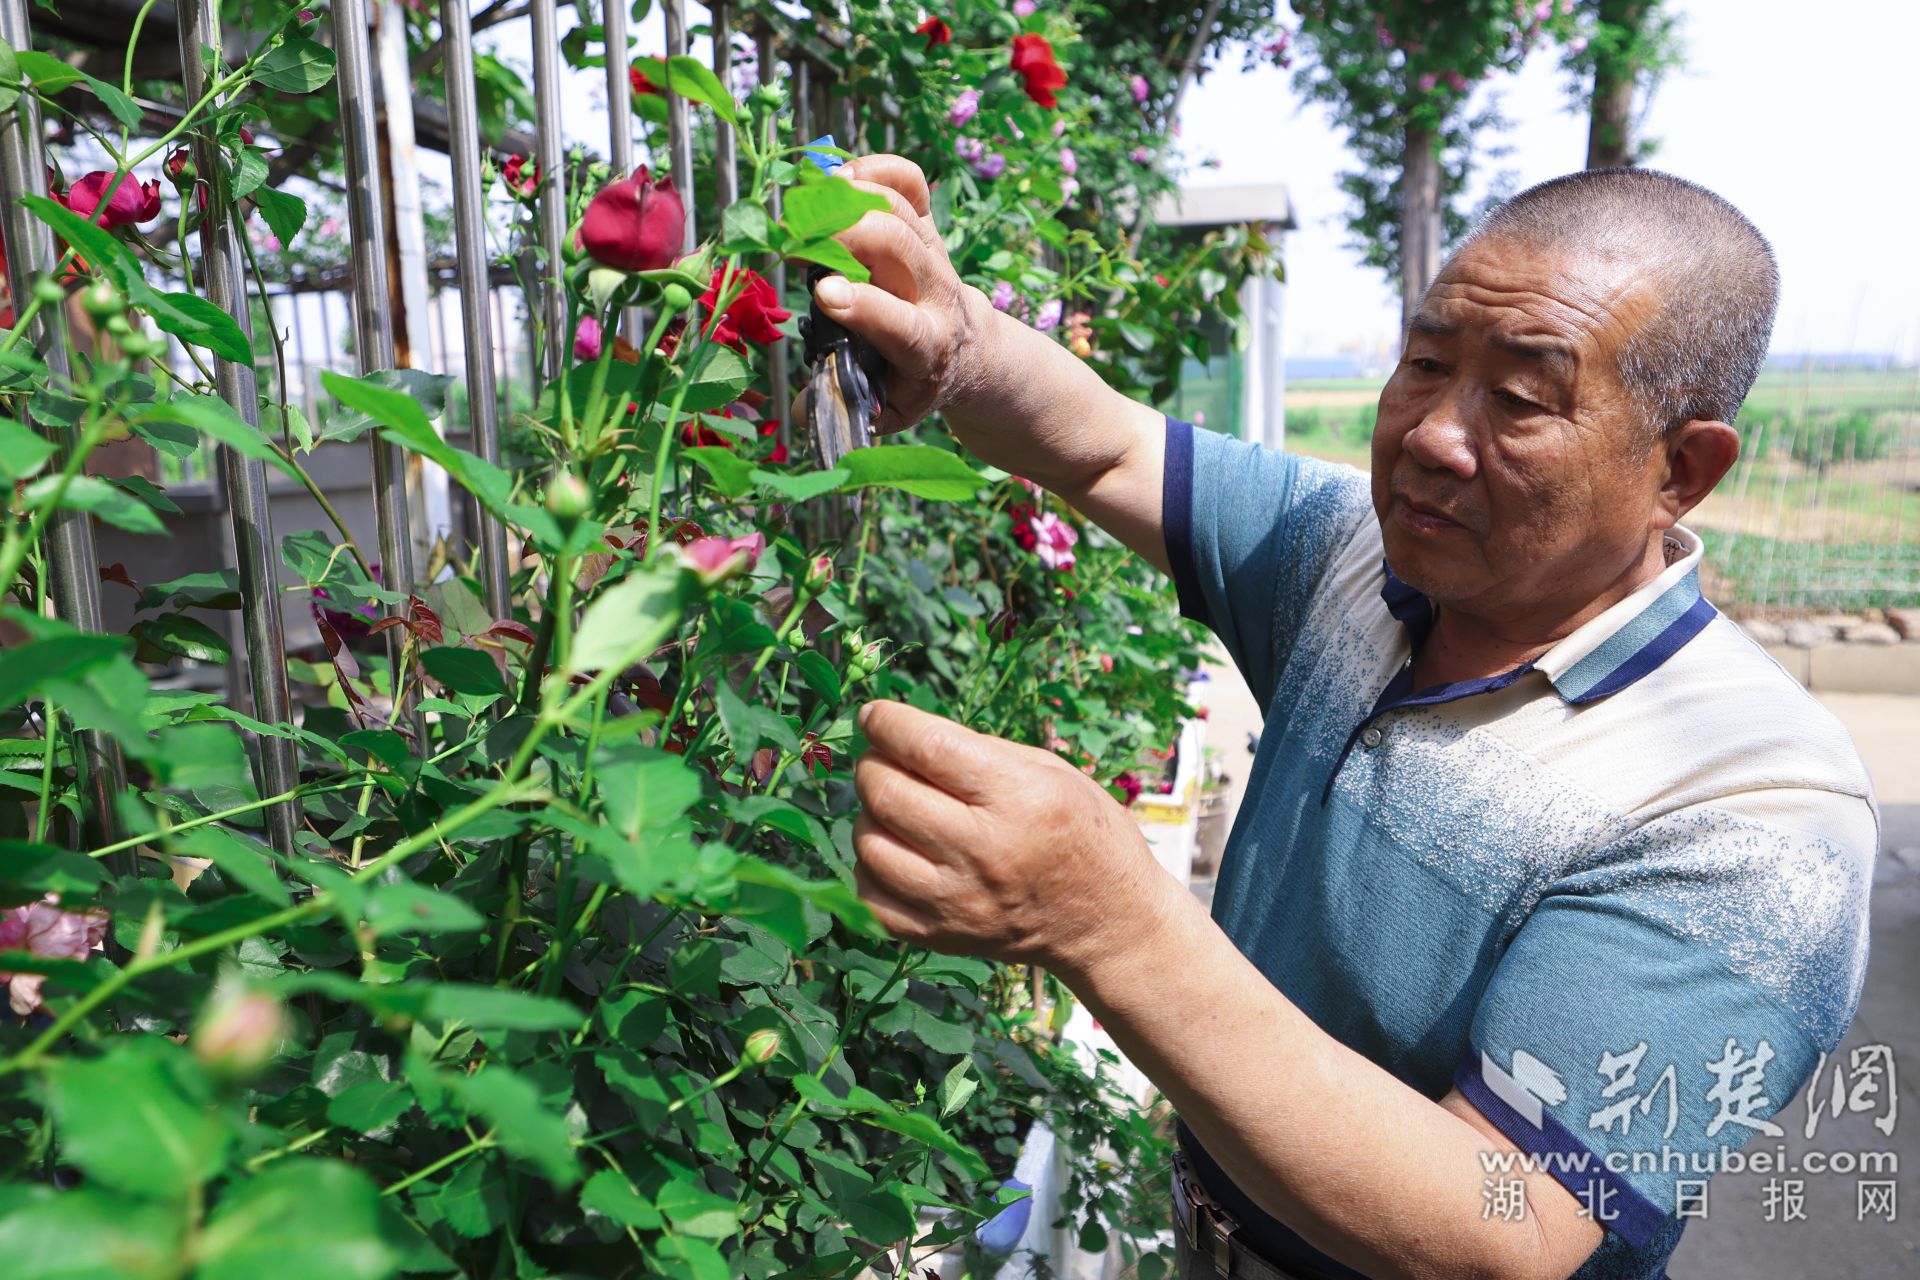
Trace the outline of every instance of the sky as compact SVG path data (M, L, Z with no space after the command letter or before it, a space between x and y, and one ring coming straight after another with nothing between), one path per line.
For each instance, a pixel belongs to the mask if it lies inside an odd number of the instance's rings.
M1920 96L1915 93L1911 51L1920 44L1920 5L1910 0L1850 0L1823 21L1805 4L1781 0L1679 0L1688 62L1659 86L1646 117L1645 132L1662 144L1649 164L1695 181L1730 199L1770 238L1780 263L1784 288L1772 346L1775 353L1889 353L1906 362L1920 361ZM1216 157L1220 167L1195 170L1188 185L1285 182L1301 227L1287 238L1286 352L1291 357L1381 351L1395 343L1399 303L1384 277L1347 248L1346 200L1336 181L1350 163L1327 112L1292 89L1291 73L1267 66L1244 74L1235 55L1193 88L1183 109L1181 136L1191 158ZM1587 119L1569 110L1564 78L1550 49L1479 92L1497 94L1514 128L1498 137L1511 154L1482 163L1470 204L1504 171L1516 190L1584 165Z

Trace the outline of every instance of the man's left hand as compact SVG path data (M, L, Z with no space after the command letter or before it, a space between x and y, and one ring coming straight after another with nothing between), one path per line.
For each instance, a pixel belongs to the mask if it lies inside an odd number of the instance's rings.
M1161 870L1127 811L1094 781L1051 752L1006 742L897 702L871 702L860 713L869 748L854 770L862 811L854 830L859 892L893 936L945 952L1040 964L1066 975L1079 972L1122 939L1140 942L1161 920L1164 891L1176 883Z

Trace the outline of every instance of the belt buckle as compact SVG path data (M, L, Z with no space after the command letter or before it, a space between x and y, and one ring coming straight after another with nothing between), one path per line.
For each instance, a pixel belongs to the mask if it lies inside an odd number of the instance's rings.
M1223 1278L1233 1276L1231 1237L1239 1231L1239 1224L1217 1204L1181 1159L1176 1161L1176 1171L1187 1199L1190 1212L1187 1225L1189 1239L1196 1251L1210 1257Z

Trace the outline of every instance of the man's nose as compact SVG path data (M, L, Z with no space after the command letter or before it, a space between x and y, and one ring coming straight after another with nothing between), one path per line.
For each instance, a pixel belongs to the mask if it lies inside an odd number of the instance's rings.
M1451 472L1463 480L1470 480L1477 470L1477 455L1469 407L1459 391L1449 391L1445 396L1429 404L1420 419L1402 438L1402 451L1421 466Z

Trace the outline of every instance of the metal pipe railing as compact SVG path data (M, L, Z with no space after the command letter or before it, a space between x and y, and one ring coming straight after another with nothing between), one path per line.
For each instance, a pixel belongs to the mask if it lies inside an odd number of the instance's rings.
M393 367L394 349L386 256L385 214L378 172L376 89L372 66L366 0L336 0L333 11L341 115L339 126L347 195L355 349L361 374ZM405 464L401 449L375 433L368 433L373 465L373 493L384 584L391 589L412 592L414 581ZM399 663L404 628L388 631L394 690L400 692L404 683ZM395 700L395 722L412 719L417 737L425 738L409 697Z
M602 8L609 129L609 160L614 180L626 179L634 171L635 163L627 0L603 0ZM637 345L645 331L640 308L628 307L621 312L621 328L629 340Z
M255 718L271 724L290 723L291 711L276 566L277 552L264 463L221 445L217 451L228 498L234 552L242 598L241 621L245 672ZM245 261L233 208L210 193L200 227L204 295L234 319L243 335L252 336ZM209 0L178 0L179 39L187 98L198 102L208 91L209 72L201 49L212 49L217 63L222 40L217 12ZM261 795L281 795L298 783L298 761L292 741L267 735L252 742ZM215 374L218 393L247 424L259 427L257 376L252 365L216 356ZM282 854L291 854L300 819L296 801L274 805L266 812L271 841ZM222 162L215 142L203 133L194 139L195 166L205 182L215 183Z
M715 116L715 146L716 208L724 210L738 199L738 176L737 147L732 124ZM731 0L708 0L712 46L712 67L726 93L732 94L733 25Z
M695 210L697 205L693 164L691 125L688 100L671 89L672 76L669 71L667 102L669 134L670 167L675 186L682 194L686 210L683 252L692 253L698 244ZM687 54L688 37L682 0L664 0L666 55L668 59Z
M536 114L536 158L539 170L538 238L543 259L539 305L546 336L543 346L542 375L549 380L560 377L573 336L567 330L562 251L567 225L565 161L560 126L560 57L555 0L531 0L532 47Z
M499 461L498 410L489 300L489 260L481 174L482 141L478 124L469 0L442 0L443 56L452 156L453 200L470 432L476 454L497 466ZM491 618L511 619L510 576L505 529L494 515L475 504L481 585Z
M793 427L788 399L788 342L783 336L772 345L769 354L769 382L772 401L770 410L780 416L780 441L783 448L792 452ZM755 36L758 80L763 84L772 84L776 77L778 59L774 36L770 28L762 25ZM777 297L786 299L787 275L784 259L776 256L770 268L770 278ZM775 186L770 197L770 214L777 221L782 215L781 191Z
M47 196L47 174L39 102L30 94L20 94L0 129L0 215L4 220L10 286L16 307L24 310L36 279L52 271L58 259L52 232L21 203L23 195ZM90 515L79 510L57 510L46 525L54 602L62 620L91 633L103 630L97 561ZM86 830L90 842L110 843L120 837L115 801L126 789L124 761L117 741L96 730L77 734ZM55 380L64 381L70 373L64 311L60 306L42 307L27 337ZM0 38L17 51L32 47L26 0L0 0ZM75 443L72 432L50 421L41 427L58 450L53 466L64 466ZM115 858L116 873L132 871L132 852Z

